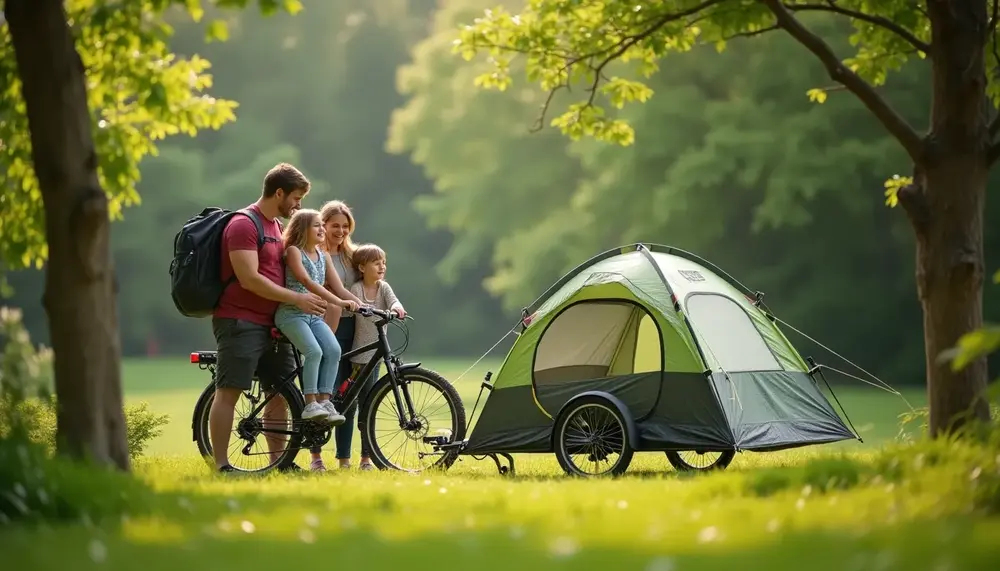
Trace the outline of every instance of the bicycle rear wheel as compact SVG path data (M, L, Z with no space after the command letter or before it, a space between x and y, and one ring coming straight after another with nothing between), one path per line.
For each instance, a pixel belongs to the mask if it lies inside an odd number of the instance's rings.
M401 398L407 392L413 404L413 419L409 418L409 410L403 397L404 415L399 414L389 376L385 375L373 386L360 414L359 428L374 465L380 469L392 469L410 472L418 472L433 468L448 469L458 457L458 450L434 451L434 444L424 441L425 437L443 437L448 443L465 439L466 421L464 405L455 388L438 373L421 367L404 369L398 376ZM409 426L400 427L399 416L410 420Z
M256 414L251 414L268 396L255 377L249 390L242 391L234 409L233 421L228 448L228 460L237 471L252 473L262 473L277 468L282 469L291 466L302 446L303 434L303 421L299 420L304 406L301 395L287 383L281 386L274 397ZM195 407L193 418L193 435L202 456L214 457L210 436L209 421L215 394L215 383L205 388Z

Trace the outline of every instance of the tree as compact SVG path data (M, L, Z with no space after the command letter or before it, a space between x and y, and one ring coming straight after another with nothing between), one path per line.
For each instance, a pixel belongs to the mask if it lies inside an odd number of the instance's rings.
M494 0L451 1L437 12L433 34L414 48L413 62L400 70L400 88L410 100L394 113L389 148L409 155L435 182L435 193L419 196L417 204L428 220L455 235L452 249L437 267L444 277L481 275L489 263L486 286L514 314L569 269L599 251L641 239L689 249L717 263L751 287L766 292L769 305L781 316L894 385L923 383L919 304L911 285L913 240L906 221L879 203L842 190L846 186L881 185L885 165L900 161L904 153L878 124L864 121L868 112L854 97L835 97L819 107L785 86L821 82L823 73L787 34L737 40L720 55L712 46L698 46L648 80L657 95L644 105L630 106L622 112L643 145L605 145L589 139L572 141L555 131L528 132L547 93L533 86L500 92L475 88L474 77L490 67L487 61L465 66L460 58L449 57L456 25L472 19ZM915 90L926 78L917 65L909 65L883 93L907 117L919 116L926 102ZM837 47L847 47L845 21L826 15L813 28ZM859 299L879 299L859 312L857 292L872 292ZM790 334L803 350L814 350L807 340Z
M7 0L4 5L5 22L0 31L0 68L7 87L0 109L0 158L7 169L0 219L4 262L15 267L48 260L44 298L54 354L55 384L58 398L57 435L59 452L128 471L129 463L122 403L115 271L109 252L109 224L123 206L138 200L134 187L139 159L155 150L154 141L175 133L195 134L202 127L216 128L233 119L234 104L199 94L211 84L206 61L196 57L185 60L170 55L165 41L172 30L161 17L173 2L182 4L196 20L202 12L200 0L149 0L125 3L96 0ZM276 11L279 0L260 0L262 10ZM243 7L247 0L218 0L219 5ZM223 34L223 26L213 21L208 32L217 37ZM284 0L287 8L296 10L295 0Z
M553 96L580 86L586 95L549 123L573 139L588 136L629 146L635 133L625 120L609 116L604 101L619 109L629 102L647 100L653 93L645 83L625 76L652 76L667 55L690 50L696 45L716 45L720 50L735 37L782 31L813 55L839 89L852 93L899 143L912 167L912 177L897 177L886 182L887 203L902 205L916 241L916 285L924 316L924 339L931 435L949 434L973 419L988 420L986 360L981 357L957 371L941 358L964 334L983 325L982 286L984 280L983 215L989 169L1000 154L995 138L1000 128L995 109L1000 99L997 81L987 75L987 57L996 50L997 0L988 8L986 0L926 0L920 3L891 0L876 4L861 0L792 1L770 0L670 0L656 3L615 0L594 4L568 0L530 0L518 15L500 7L487 11L461 31L455 47L467 60L485 50L494 66L477 80L486 88L505 89L511 82L510 65L515 56L524 55L526 75ZM926 87L931 93L929 130L922 136L882 95L878 88L912 56L929 59L932 79ZM841 60L826 41L810 29L805 19L817 11L848 18L855 30L849 40L858 48L852 58ZM808 95L822 104L832 89L813 88Z

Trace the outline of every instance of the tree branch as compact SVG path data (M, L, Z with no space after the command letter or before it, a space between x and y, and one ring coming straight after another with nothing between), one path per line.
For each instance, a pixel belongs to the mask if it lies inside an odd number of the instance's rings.
M924 53L929 55L931 51L931 45L921 40L900 25L885 17L866 14L859 11L843 8L835 4L836 0L827 0L827 4L791 4L785 3L784 7L790 12L809 11L818 11L834 13L875 25L894 33Z
M823 64L832 80L843 85L857 97L876 117L883 125L900 143L914 162L919 164L923 157L923 143L920 136L878 93L871 85L844 65L825 41L802 25L780 0L759 0L772 11L776 18L777 24L796 40L814 54Z
M592 106L595 99L598 87L605 67L623 55L632 47L648 38L668 24L696 14L706 9L723 2L723 0L706 0L696 5L683 11L668 13L652 19L649 27L633 35L625 35L618 41L602 49L576 56L567 58L564 66L560 69L560 73L586 60L601 58L596 64L588 63L587 67L593 72L593 80L591 84L586 90L590 94L586 103L582 109ZM541 129L556 91L569 88L568 82L564 82L551 89L541 109L540 114L531 131L537 131Z
M763 34L772 31L780 29L780 25L773 25L762 28L758 30L745 32L735 33L729 36L724 37L723 40L728 41L740 37L744 37L748 38Z

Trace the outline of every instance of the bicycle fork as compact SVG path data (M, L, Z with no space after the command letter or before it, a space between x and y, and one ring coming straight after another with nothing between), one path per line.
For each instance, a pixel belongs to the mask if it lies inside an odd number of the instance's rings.
M418 430L420 427L420 422L417 418L414 404L408 389L408 383L400 380L397 368L395 363L391 363L387 361L386 365L390 375L391 384L396 407L398 412L398 419L400 428L407 431Z

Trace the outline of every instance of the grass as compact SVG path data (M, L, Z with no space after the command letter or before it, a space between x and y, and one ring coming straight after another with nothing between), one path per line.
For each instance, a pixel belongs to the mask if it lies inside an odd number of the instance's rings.
M730 569L873 571L912 570L942 571L995 570L1000 562L1000 448L927 443L920 448L892 446L888 441L897 433L897 414L909 409L896 397L872 389L838 390L838 396L867 441L765 454L740 454L726 472L692 477L673 472L661 454L638 454L626 478L585 482L564 477L551 455L518 455L518 477L500 478L491 462L466 458L444 474L363 473L355 471L228 478L209 473L190 439L190 410L205 381L205 373L180 362L131 361L125 368L126 394L129 401L147 400L155 412L170 414L172 422L134 469L153 494L136 494L115 484L108 494L121 494L128 507L124 516L76 518L66 523L10 527L0 533L0 548L6 569L200 569L312 567L447 569L579 569L663 571ZM467 401L474 401L482 375L492 362L473 371L457 385ZM454 380L466 364L432 359L426 363ZM915 407L924 403L918 394L906 394Z

